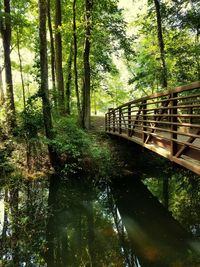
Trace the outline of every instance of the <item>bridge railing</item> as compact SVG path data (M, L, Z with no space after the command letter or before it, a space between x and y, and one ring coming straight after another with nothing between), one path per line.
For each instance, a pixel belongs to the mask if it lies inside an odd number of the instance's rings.
M169 91L156 94L126 103L116 108L109 110L105 118L106 132L117 135L119 135L132 140L170 159L187 167L188 159L199 162L200 164L200 85L200 81L186 86L177 87ZM200 174L200 169L198 171Z

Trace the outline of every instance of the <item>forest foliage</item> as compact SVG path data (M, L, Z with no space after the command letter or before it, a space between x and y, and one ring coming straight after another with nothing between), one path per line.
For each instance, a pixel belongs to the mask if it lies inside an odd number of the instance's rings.
M91 124L91 115L104 115L108 108L116 107L124 102L177 86L200 80L200 46L199 42L200 26L200 0L167 0L163 1L153 0L143 1L142 9L137 8L139 1L133 1L130 5L133 16L127 20L127 10L118 7L123 1L116 0L3 0L0 4L0 189L0 207L4 206L0 219L0 265L5 266L50 266L137 266L137 261L128 240L107 184L124 166L120 160L116 159L102 133L96 134ZM198 238L200 232L199 217L199 180L195 177L183 172L171 175L171 169L167 169L166 174L170 176L169 208L177 219L190 231L194 231ZM162 176L146 174L144 178L149 187L163 202L162 189Z

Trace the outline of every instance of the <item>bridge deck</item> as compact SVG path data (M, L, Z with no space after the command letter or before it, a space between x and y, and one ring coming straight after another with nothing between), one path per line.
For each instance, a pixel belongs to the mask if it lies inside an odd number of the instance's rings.
M132 141L169 159L200 175L200 81L187 86L178 87L166 92L153 95L140 99L132 101L114 109L110 109L106 116L105 124L107 133L125 138Z

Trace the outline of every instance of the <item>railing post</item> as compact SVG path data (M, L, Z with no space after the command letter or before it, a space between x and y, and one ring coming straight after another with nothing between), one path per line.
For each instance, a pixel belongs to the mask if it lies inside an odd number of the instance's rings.
M131 137L131 104L129 104L128 107L128 136Z
M171 99L172 97L171 104L170 112L171 118L171 156L174 157L172 156L176 155L177 149L177 142L173 140L177 140L177 129L178 129L177 125L178 119L177 121L177 106L178 102L177 99L173 99L176 98L177 98L177 93L171 93ZM174 108L175 106L176 108Z
M113 123L112 128L113 132L115 132L115 110L113 108L112 111L113 118L112 125Z
M190 107L189 112L191 116L193 113L193 107ZM192 115L189 120L189 123L192 124L193 124L193 120ZM191 129L191 126L190 127Z
M105 116L105 130L107 133L108 128L108 124L107 126L108 120L108 113L106 113Z
M114 109L110 108L108 110L108 130L110 133L111 129L111 118L112 110Z
M143 121L142 126L143 130L142 137L143 143L145 143L147 136L148 135L144 132L147 130L146 127L146 123L147 117L146 119L147 111L146 112L147 104L147 100L144 100L142 104L142 111L143 109L142 115L142 119Z
M119 111L119 134L123 133L122 132L122 109L120 106Z

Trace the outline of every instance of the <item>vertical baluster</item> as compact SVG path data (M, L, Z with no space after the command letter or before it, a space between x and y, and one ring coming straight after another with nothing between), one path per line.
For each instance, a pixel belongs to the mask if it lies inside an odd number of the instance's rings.
M112 110L113 118L113 125L112 129L113 127L113 132L115 132L115 128L116 116L115 111L116 113L115 109Z
M189 114L192 115L193 113L193 107L190 107L189 110ZM192 124L193 124L193 120L192 116L190 116L189 123ZM191 126L190 127L191 129Z
M128 135L130 138L131 134L131 104L129 104L128 107Z
M148 130L147 129L146 127L147 123L146 125L147 116L146 118L147 112L147 100L144 100L142 106L143 112L141 113L142 115L143 124L142 122L143 132L142 137L143 143L145 143L147 136L147 135L144 131Z
M123 133L122 132L122 109L120 106L119 111L119 134Z
M110 133L112 127L111 126L111 118L112 112L112 108L109 108L108 113L108 123L109 129L108 129Z
M106 133L108 129L108 124L107 126L108 122L108 113L106 113L105 116L105 129Z
M170 115L172 115L171 118L171 123L172 121L171 128L171 156L174 157L172 156L176 155L177 149L177 142L173 140L177 140L178 137L177 134L178 127L177 126L178 119L177 114L178 116L177 111L178 111L177 108L173 108L176 107L178 103L177 99L173 99L176 98L177 98L177 93L171 93L171 98L172 98L171 102Z

